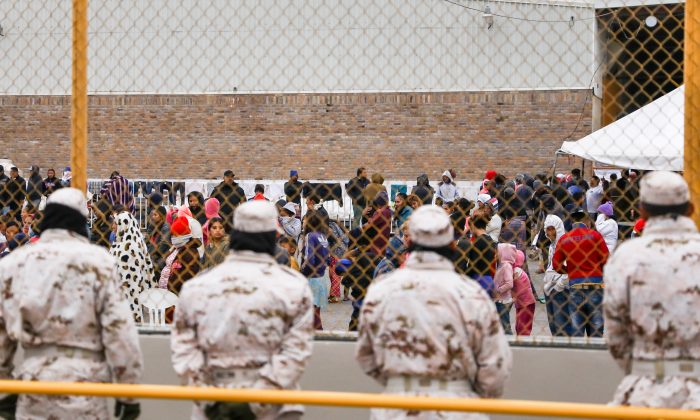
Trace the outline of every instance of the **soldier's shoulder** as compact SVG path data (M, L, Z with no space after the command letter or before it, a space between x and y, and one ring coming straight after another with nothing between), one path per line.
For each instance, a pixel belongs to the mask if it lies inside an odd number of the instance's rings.
M292 280L298 282L302 284L306 284L307 280L299 271L295 270L290 267L283 265L278 265L278 267L282 272L283 274L287 276Z

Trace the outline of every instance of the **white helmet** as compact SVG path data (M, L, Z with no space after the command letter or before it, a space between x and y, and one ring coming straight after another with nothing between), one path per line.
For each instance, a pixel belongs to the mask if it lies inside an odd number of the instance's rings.
M453 241L454 230L449 217L443 209L434 205L425 205L418 208L410 217L408 221L408 228L410 236L412 242L427 247L436 248L449 245Z

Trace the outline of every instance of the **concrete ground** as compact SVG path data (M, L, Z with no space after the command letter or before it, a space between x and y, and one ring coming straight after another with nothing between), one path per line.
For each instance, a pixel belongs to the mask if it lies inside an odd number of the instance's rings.
M322 313L322 319L324 330L329 331L347 331L352 309L350 301L329 304L327 308ZM543 336L551 336L548 325L545 305L537 302L535 312L535 320L533 326L532 335ZM539 296L543 298L543 274L536 274L538 263L534 260L529 260L529 267L535 287ZM511 311L511 325L515 333L515 307Z

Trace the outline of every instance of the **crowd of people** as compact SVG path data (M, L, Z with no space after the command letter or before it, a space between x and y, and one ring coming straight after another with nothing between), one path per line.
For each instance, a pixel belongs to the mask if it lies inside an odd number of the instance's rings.
M416 207L394 236L381 237L400 211L388 212L386 193L380 187L357 227L349 230L349 248L334 269L354 300L350 327L358 330L355 359L363 371L382 385L386 394L472 398L498 398L511 373L512 357L506 336L505 312L516 307L516 331L531 324L535 299L520 243L528 243L524 227L543 216L544 236L549 239L547 265L549 295L561 294L581 312L557 315L573 334L600 335L603 326L598 306L604 304L605 334L610 352L626 373L613 398L613 404L700 410L697 382L700 322L692 314L700 302L700 233L690 217L694 211L688 185L678 173L651 172L639 180L640 216L647 221L643 236L615 246L612 258L602 235L590 228L589 214L574 206L564 218L507 198L509 185L499 191L497 175L484 181L481 204L465 207L461 218L452 217L455 205L446 196L440 206L426 203ZM318 202L300 220L302 246L297 250L280 217L297 218L295 206L267 201L263 196L235 205L231 220L221 217L215 196L203 202L208 241L217 243L229 227L229 245L222 261L175 286L169 278L183 267L202 264L203 229L197 231L199 196L177 211L161 210L156 198L151 215L170 226L170 249L157 284L179 293L171 335L171 358L174 370L187 385L233 388L297 389L312 352L314 326L320 327L320 310L330 293L323 281L332 257L330 222ZM0 378L43 381L139 383L143 364L136 328L132 290L123 286L131 278L154 282L157 266L150 259L145 241L132 242L140 233L129 211L129 196L121 187L125 180L116 172L104 186L96 207L110 206L117 228L115 244L108 250L88 240L88 205L83 191L65 187L49 195L38 225L39 241L15 249L0 260ZM93 397L21 394L0 397L0 416L10 418L108 418L107 400ZM194 402L192 418L298 420L304 412L301 406L251 403ZM373 408L373 419L446 418L448 413ZM116 399L115 414L121 420L138 419L141 406L132 399ZM498 245L486 231L497 213L502 220ZM291 260L300 257L299 271L278 260L282 244ZM449 413L450 419L483 419L481 414ZM24 354L16 369L12 366L19 344ZM163 225L153 222L152 234L164 235ZM236 192L235 182L230 178L222 188Z
M368 288L376 278L403 266L408 253L406 223L414 210L433 203L444 210L453 224L455 245L449 256L458 272L479 283L488 293L499 312L503 327L507 334L531 335L537 302L544 303L552 336L602 336L604 329L602 306L604 283L602 269L619 240L638 234L643 227L638 208L640 172L627 169L607 180L593 175L586 182L579 169L555 176L518 174L511 179L494 171L486 171L478 196L461 197L455 182L456 174L451 168L442 172L441 181L433 187L426 174L421 174L412 190L387 191L381 173L368 174L366 168L357 168L356 175L344 187L353 204L353 220L332 220L324 206L330 187L321 184L309 190L294 169L284 187L285 196L277 200L279 234L275 242L276 261L306 275L313 294L315 329L323 329L322 315L328 305L350 300L353 307L347 330L357 331L359 314ZM223 263L231 246L229 238L236 208L246 201L268 201L263 184L255 186L254 195L248 198L229 169L208 197L197 191L189 192L185 206L170 205L157 190L148 195L148 229L143 233L135 217L136 205L128 180L115 170L89 204L93 213L88 234L92 242L106 248L116 257L123 287L136 321L143 321L139 294L156 286L178 295L184 283L201 272ZM0 250L3 256L25 243L40 240L41 201L66 184L50 168L44 180L34 165L28 182L21 178L13 167L9 178L1 174L4 215L0 219ZM540 296L531 278L534 273L544 273L544 285ZM532 273L528 257L540 260ZM515 328L511 327L511 312L514 312ZM302 199L307 210L302 214ZM172 310L166 318L172 322Z

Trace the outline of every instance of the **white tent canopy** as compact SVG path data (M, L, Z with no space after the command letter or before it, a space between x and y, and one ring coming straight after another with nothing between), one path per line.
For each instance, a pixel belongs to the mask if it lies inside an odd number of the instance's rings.
M675 90L630 114L608 125L577 141L563 143L560 152L575 155L590 160L621 167L649 170L660 170L683 171L684 133L684 85Z

